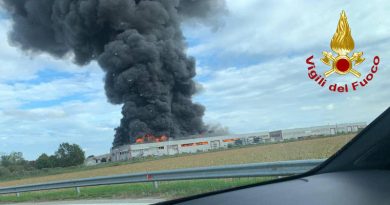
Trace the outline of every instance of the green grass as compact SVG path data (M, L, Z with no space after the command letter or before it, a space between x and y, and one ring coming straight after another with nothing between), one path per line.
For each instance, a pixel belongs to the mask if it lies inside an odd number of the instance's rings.
M152 157L133 160L127 162L111 163L90 167L83 167L85 166L49 170L45 173L40 173L41 177L20 177L24 179L10 181L8 180L0 181L0 187L49 182L50 181L66 180L82 178L149 171L178 169L183 168L218 166L220 165L278 161L283 160L315 159L326 158L330 156L351 139L355 135L342 135L335 137L328 137L303 140L272 144L255 145L195 154L187 154L157 158ZM154 188L152 183L146 183L89 187L85 187L81 188L81 194L77 196L75 189L66 189L36 192L21 193L20 198L14 195L0 195L0 203L7 202L44 201L79 199L120 198L149 198L154 197L168 199L175 198L244 185L271 179L273 178L242 178L240 179L225 179L195 180L168 182L161 182L158 189Z
M24 177L18 180L8 180L0 181L0 186L4 187L48 182L52 181L67 180L92 177L134 173L177 169L198 167L221 166L219 165L268 162L286 160L315 159L325 158L329 157L353 137L353 135L342 135L344 136L321 138L281 143L243 147L188 155L184 155L156 158L141 159L140 161L135 161L102 165L95 167L81 167L68 170L68 168L63 170L64 172L60 174L48 174L38 177Z
M158 188L155 188L152 183L141 183L133 184L111 185L107 186L85 187L80 189L81 191L80 195L77 195L75 189L66 189L47 191L42 191L21 193L18 198L15 194L11 195L4 195L0 196L0 203L11 202L30 202L45 201L68 200L91 199L103 199L101 198L109 199L116 198L114 199L129 198L147 198L156 197L166 199L170 199L177 198L224 189L251 184L273 179L272 177L259 177L257 178L246 178L224 179L193 180L164 182L159 182Z
M133 159L128 161L121 162L117 162L105 163L93 166L86 166L82 165L78 166L61 168L63 167L47 169L27 171L20 175L13 175L4 177L0 177L0 182L3 182L24 179L34 177L38 177L54 175L67 173L71 173L85 171L94 170L103 168L120 166L125 165L129 165L142 162L147 162L164 159L174 158L186 156L198 155L204 153L213 153L222 151L226 151L226 149L219 149L215 150L209 150L208 152L190 153L185 153L169 156L165 156L155 157L151 156L147 157ZM304 141L312 139L331 138L339 136L331 136L333 137L326 136L320 137L322 136L318 136L314 138L288 140L280 142L258 144L242 146L235 146L228 149L231 150L240 149L244 149L252 147L271 146L275 144L284 144L296 141Z

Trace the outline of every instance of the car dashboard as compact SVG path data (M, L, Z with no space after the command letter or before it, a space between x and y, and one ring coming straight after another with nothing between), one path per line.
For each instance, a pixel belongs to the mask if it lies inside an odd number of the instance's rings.
M280 205L284 204L293 205L357 205L390 204L390 170L362 170L360 171L352 171L329 173L320 174L296 179L283 182L243 189L231 192L227 192L182 202L176 204L185 205L197 205L201 204L224 205L250 205L254 204L263 205Z

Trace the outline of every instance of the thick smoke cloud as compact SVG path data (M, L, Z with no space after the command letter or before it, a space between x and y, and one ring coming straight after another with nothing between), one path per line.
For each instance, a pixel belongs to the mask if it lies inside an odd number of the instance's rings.
M76 64L84 65L95 59L106 73L105 80L105 89L109 102L116 104L123 104L122 112L123 117L116 131L113 146L134 142L136 137L147 134L160 135L167 135L174 138L201 133L207 130L202 120L205 108L192 102L191 97L196 91L195 84L192 79L195 75L195 60L185 54L185 45L183 35L180 28L181 21L188 19L212 19L225 9L223 0L107 0L3 0L2 5L10 14L13 20L13 28L10 34L10 42L29 53L36 53L45 52L59 58L66 58L72 55Z

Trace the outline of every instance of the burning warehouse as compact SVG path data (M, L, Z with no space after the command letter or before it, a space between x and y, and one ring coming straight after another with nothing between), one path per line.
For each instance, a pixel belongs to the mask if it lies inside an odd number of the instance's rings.
M225 149L233 146L275 142L287 140L301 139L306 137L329 136L345 133L352 133L357 132L366 126L366 123L346 123L344 124L340 124L301 128L280 130L269 132L262 132L246 134L230 134L219 136L210 137L194 136L177 139L170 139L164 136L156 137L148 135L137 139L137 143L113 147L110 156L112 161L122 161L134 158L152 156L174 155L184 153L190 153L203 152L215 149Z
M149 134L145 135L146 136L136 138L136 139L135 143L138 144L146 143L161 142L168 141L168 137L165 135L158 136L154 136L150 134Z
M261 133L256 133L241 135L232 135L209 137L191 136L186 138L182 138L175 140L171 140L156 142L150 142L140 143L125 145L118 147L113 147L111 150L111 157L112 161L121 161L139 157L153 156L174 155L182 153L191 153L202 152L214 149L228 148L230 145L234 145L238 143L241 139L245 139L245 144L250 143L263 143L269 140L269 136L267 132L263 132Z

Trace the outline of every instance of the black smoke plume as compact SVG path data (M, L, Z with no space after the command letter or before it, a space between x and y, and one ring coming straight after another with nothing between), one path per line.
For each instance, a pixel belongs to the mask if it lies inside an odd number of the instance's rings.
M172 138L203 133L207 129L202 120L205 108L192 102L192 96L196 91L193 79L195 75L195 60L186 55L184 38L180 26L181 22L187 19L213 19L225 9L223 0L3 0L2 5L11 15L13 22L13 27L9 37L12 44L17 46L29 53L36 53L45 52L59 58L74 57L74 62L80 65L88 64L91 60L96 60L105 72L105 89L109 102L116 104L123 104L122 112L123 116L114 138L113 146L135 142L136 137L151 134L157 136L166 135Z

